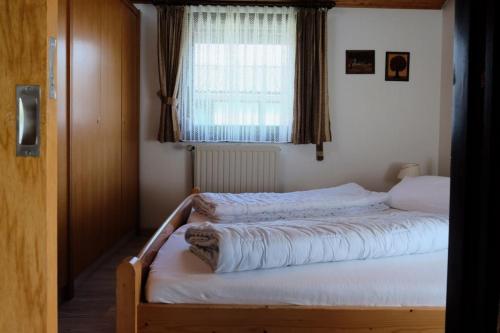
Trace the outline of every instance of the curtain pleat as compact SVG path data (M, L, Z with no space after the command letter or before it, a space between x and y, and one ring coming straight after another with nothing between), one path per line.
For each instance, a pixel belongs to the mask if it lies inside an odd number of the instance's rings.
M183 6L157 6L158 24L158 59L160 90L157 94L161 100L161 112L159 128L157 139L161 142L178 142L180 139L180 134L179 123L177 113L177 98L180 76L180 72L182 57L182 45L185 9Z
M318 161L323 159L323 142L331 141L332 136L330 122L328 99L327 47L327 11L323 9L309 8L300 8L297 15L296 50L295 75L294 108L292 139L293 144L316 144L316 153Z

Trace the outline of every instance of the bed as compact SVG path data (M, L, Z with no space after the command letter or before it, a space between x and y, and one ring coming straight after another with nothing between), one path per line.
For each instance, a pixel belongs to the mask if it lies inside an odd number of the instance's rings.
M329 263L255 271L221 274L210 273L208 266L186 250L187 245L183 236L188 223L198 223L204 220L192 212L194 193L183 201L149 241L137 256L125 259L117 269L117 332L123 333L136 332L361 332L444 332L446 269L447 251L393 258L384 258L361 262L345 262Z

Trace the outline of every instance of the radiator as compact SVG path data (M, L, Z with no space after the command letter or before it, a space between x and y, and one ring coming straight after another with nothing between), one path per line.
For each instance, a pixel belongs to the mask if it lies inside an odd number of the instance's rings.
M199 187L202 192L226 192L231 193L254 192L278 192L278 165L280 148L275 146L263 145L245 145L224 144L220 145L197 145L194 150L194 159L193 164L194 168L194 186Z

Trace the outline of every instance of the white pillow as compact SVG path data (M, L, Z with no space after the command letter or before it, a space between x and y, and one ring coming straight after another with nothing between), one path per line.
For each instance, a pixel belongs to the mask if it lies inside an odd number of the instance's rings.
M450 177L426 176L420 177L406 177L398 184L393 187L389 192L389 205L393 208L410 211L416 211L449 215L450 185Z

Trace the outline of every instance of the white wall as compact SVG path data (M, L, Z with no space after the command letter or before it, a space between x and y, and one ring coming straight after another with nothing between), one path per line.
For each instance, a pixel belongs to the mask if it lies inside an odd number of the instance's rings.
M330 104L334 138L333 142L325 144L325 161L319 162L315 161L315 146L281 145L281 187L285 191L323 187L354 181L370 189L382 191L389 189L394 183L398 167L403 161L421 163L424 173L437 174L438 168L440 114L441 109L442 11L357 9L344 9L338 8L330 11L328 19L329 29L329 46ZM158 89L156 50L156 11L152 5L137 5L142 12L141 25L141 118L140 166L142 227L147 228L158 226L189 192L191 187L190 167L190 155L185 150L185 144L159 144L155 139L159 116L160 104L155 94ZM376 49L376 75L345 75L345 49ZM410 51L410 82L385 82L384 77L385 51Z
M453 69L454 23L455 5L454 0L448 0L444 6L442 12L443 17L442 38L442 55L441 78L441 103L439 153L439 175L450 176L451 148L453 98Z
M156 8L152 5L135 5L141 12L141 21L140 104L140 176L141 228L151 228L159 226L173 209L185 198L186 194L190 192L191 186L190 174L186 171L190 169L190 156L182 144L161 144L156 141L160 112L160 103L156 94L159 89L156 43L157 39Z

